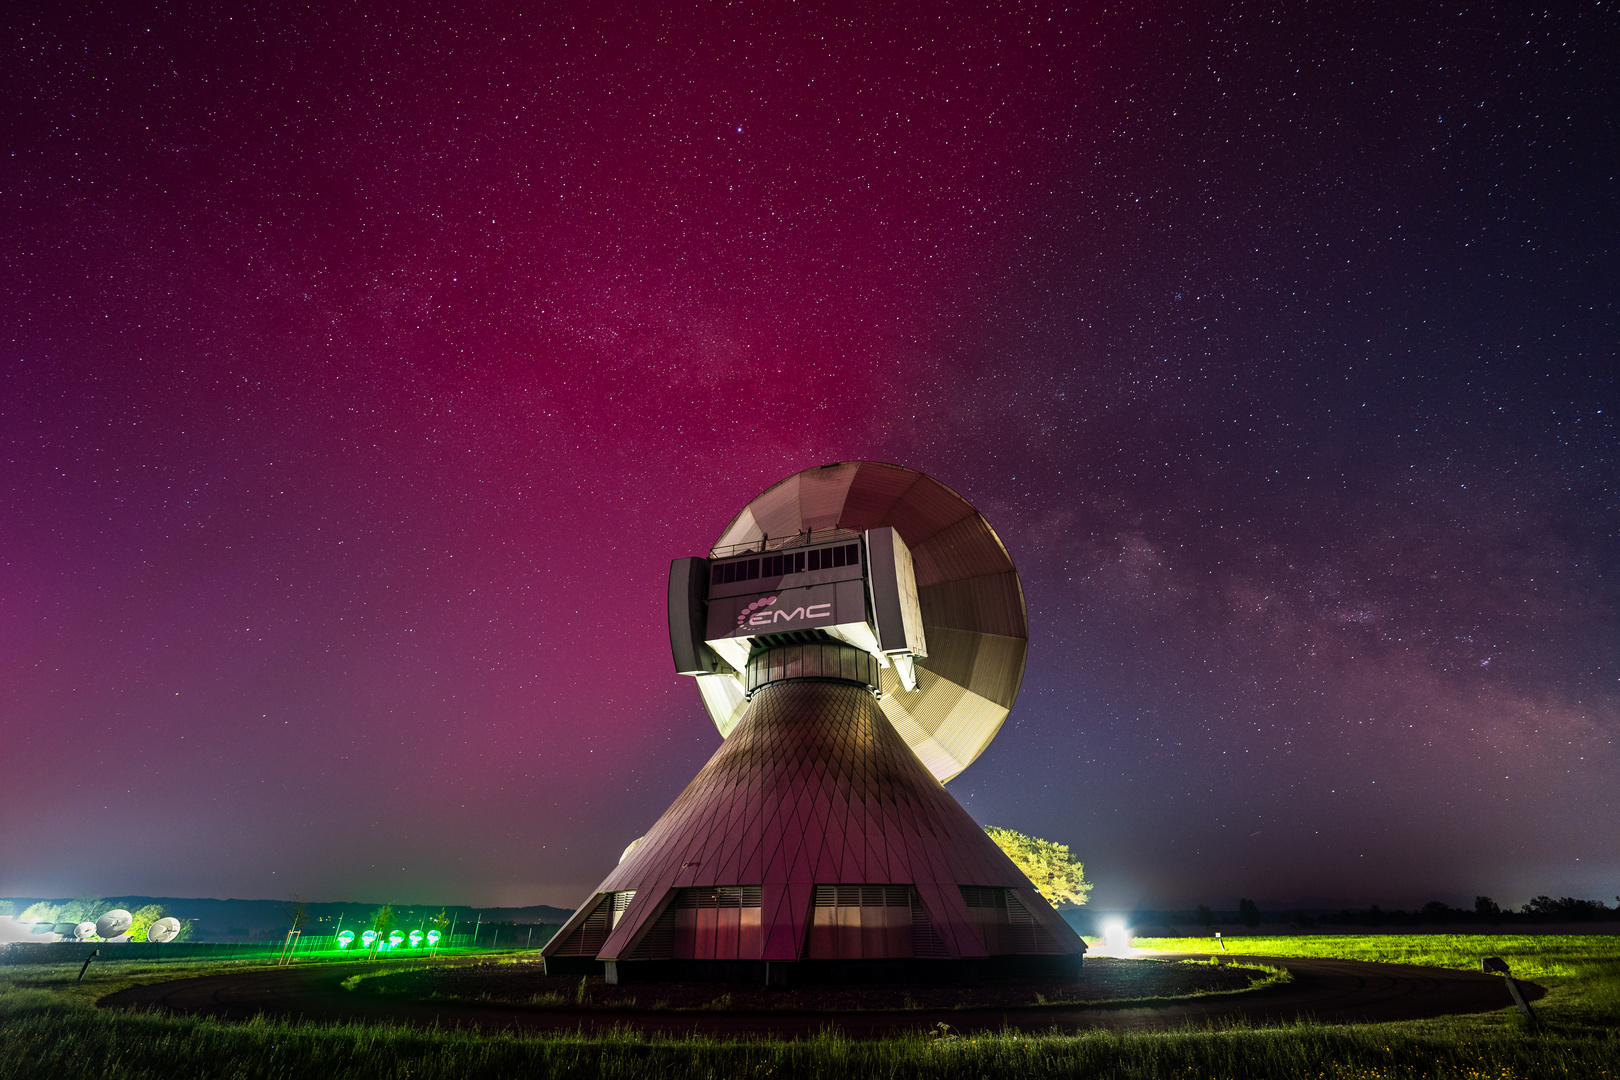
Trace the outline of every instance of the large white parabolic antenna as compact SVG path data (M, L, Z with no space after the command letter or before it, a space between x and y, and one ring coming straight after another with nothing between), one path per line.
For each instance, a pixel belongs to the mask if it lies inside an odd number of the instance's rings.
M104 939L109 939L123 934L129 929L133 922L133 915L125 909L114 909L105 913L96 921L95 928L97 935Z
M892 464L855 460L808 469L776 483L749 503L720 535L711 555L724 558L755 550L775 552L799 543L815 543L835 529L856 533L891 526L909 548L928 655L915 659L916 689L906 689L899 666L883 668L880 708L918 757L940 781L950 780L968 766L997 734L1019 691L1029 646L1026 607L1018 575L1004 545L984 517L954 490L922 473ZM723 736L728 736L748 707L741 680L710 677L699 679L706 706Z

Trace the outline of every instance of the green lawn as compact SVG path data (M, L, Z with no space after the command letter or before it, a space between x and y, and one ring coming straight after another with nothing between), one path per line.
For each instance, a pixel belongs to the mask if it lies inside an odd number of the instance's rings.
M51 1080L192 1077L291 1078L674 1077L730 1078L1101 1077L1140 1080L1207 1077L1360 1080L1407 1077L1495 1080L1548 1077L1620 1077L1620 938L1408 935L1229 939L1234 955L1323 955L1476 969L1481 955L1503 955L1518 976L1548 986L1550 994L1536 1005L1543 1023L1532 1031L1510 1010L1479 1016L1394 1024L1349 1026L1298 1025L1280 1028L937 1040L919 1036L860 1044L829 1035L801 1042L650 1039L632 1034L601 1038L477 1035L382 1026L360 1027L257 1021L248 1024L98 1011L94 999L131 983L243 968L249 963L93 965L83 984L76 983L77 967L0 967L0 1076L8 1080ZM1207 953L1209 939L1147 940L1137 946Z
M1532 1006L1544 1021L1558 1030L1599 1034L1620 1026L1620 936L1492 935L1366 935L1279 937L1226 937L1227 954L1257 956L1317 956L1479 971L1482 957L1495 956L1506 960L1514 977L1547 987L1549 996ZM1140 951L1207 952L1221 948L1210 938L1140 938L1133 942ZM1502 1021L1499 1016L1432 1021L1450 1028L1488 1030Z

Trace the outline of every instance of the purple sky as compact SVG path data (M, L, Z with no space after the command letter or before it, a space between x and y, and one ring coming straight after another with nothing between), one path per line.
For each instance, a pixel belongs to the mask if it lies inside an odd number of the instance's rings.
M1030 598L1031 658L1022 696L995 744L950 788L977 819L1068 842L1086 862L1102 907L1322 897L1390 903L1620 893L1620 590L1616 590L1620 21L1603 6L1448 8L1443 16L1358 4L972 8L932 3L875 15L801 5L373 7L8 7L0 56L6 142L0 185L0 895L153 894L573 906L678 793L720 742L690 680L672 674L662 612L669 559L703 552L740 505L785 474L833 459L878 458L929 472L976 502L1008 543Z

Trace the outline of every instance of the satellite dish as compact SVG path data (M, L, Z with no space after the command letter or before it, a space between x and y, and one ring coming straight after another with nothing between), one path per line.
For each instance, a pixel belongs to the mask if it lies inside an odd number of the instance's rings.
M74 931L75 940L80 941L85 941L96 934L96 926L95 922L85 921L77 924Z
M892 526L909 549L927 653L914 659L915 689L908 689L899 664L882 668L880 709L926 766L942 783L961 773L987 746L999 730L1019 691L1029 645L1026 608L1020 581L1007 550L984 517L957 492L920 472L892 464L853 460L808 469L776 483L749 503L718 537L711 558L764 550L774 552L839 536ZM700 677L705 703L722 735L728 737L748 707L741 683L731 679Z
M151 924L147 931L147 942L162 943L171 941L180 933L181 927L180 921L173 917L164 917Z
M106 940L123 934L129 929L133 922L133 916L129 911L122 909L114 909L102 915L95 923L95 933Z

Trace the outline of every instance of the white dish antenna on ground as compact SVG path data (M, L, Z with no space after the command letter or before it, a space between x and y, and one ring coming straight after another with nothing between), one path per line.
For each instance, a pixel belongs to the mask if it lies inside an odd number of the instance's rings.
M102 915L95 923L95 932L104 939L109 939L123 934L128 931L133 922L133 915L126 909L114 909Z
M173 917L164 917L151 924L147 931L147 941L157 943L163 943L171 941L178 935L181 929L181 924L179 920Z
M74 931L74 936L76 941L84 941L96 934L96 923L89 921L85 921L77 924Z

